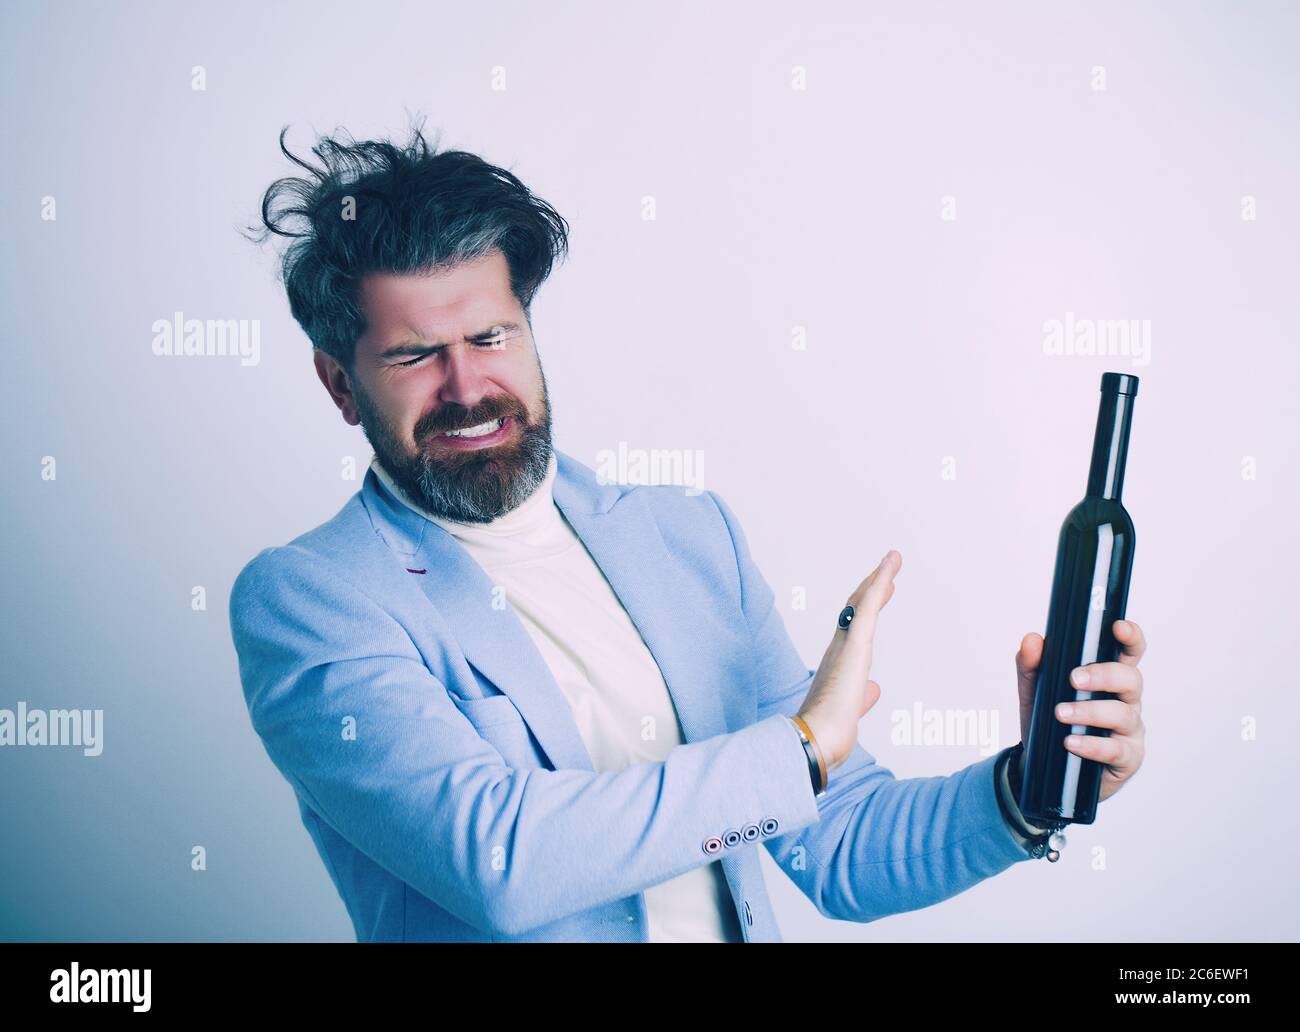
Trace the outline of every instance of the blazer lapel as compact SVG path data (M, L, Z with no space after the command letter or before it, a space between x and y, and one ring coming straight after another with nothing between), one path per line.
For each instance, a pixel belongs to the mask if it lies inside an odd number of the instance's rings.
M689 743L726 730L721 696L711 689L700 664L698 616L684 592L677 558L670 552L642 491L604 495L593 471L560 452L554 491L555 501L609 582L659 667L682 726L684 740ZM610 504L593 504L596 499L608 499Z
M493 608L493 585L486 573L455 538L392 495L371 469L363 486L384 518L380 534L405 560L411 575L449 625L467 661L515 703L555 769L594 769L567 700L507 598L502 609ZM593 471L557 449L557 469L553 487L554 500L607 579L655 659L666 682L687 742L725 731L721 699L694 670L689 647L697 630L674 582L676 564L642 495L599 483Z

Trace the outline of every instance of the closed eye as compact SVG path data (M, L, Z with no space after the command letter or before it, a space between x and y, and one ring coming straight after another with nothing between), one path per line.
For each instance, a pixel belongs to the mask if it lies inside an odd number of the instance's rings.
M495 338L493 339L474 342L476 347L486 350L501 350L509 338ZM394 364L403 367L411 367L419 364L430 355L437 354L442 348L434 348L412 359Z

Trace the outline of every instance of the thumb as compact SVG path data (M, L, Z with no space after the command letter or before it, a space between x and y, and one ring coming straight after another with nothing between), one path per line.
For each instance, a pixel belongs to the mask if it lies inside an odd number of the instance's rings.
M1022 701L1032 702L1034 694L1038 668L1041 662L1044 643L1043 637L1032 631L1023 638L1015 657L1019 694Z
M866 688L863 694L863 704L861 712L859 716L862 717L874 706L881 696L881 688L879 684L873 680L868 680Z

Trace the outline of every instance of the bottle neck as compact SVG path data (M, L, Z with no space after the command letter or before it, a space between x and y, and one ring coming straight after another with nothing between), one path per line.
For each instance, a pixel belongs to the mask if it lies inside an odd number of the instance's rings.
M1087 489L1087 496L1117 501L1121 499L1130 432L1134 396L1112 390L1102 390Z

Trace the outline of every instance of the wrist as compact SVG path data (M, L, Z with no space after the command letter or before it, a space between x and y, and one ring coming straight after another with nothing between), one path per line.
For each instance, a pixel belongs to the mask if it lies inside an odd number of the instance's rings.
M1023 742L1019 742L1008 751L1008 759L1006 765L1006 778L1010 796L1010 802L1014 809L1014 815L1008 815L1012 822L1025 834L1032 838L1048 835L1052 829L1032 822L1024 814L1021 805L1024 749Z
M818 711L815 707L809 708L805 707L799 709L791 719L799 723L818 748L828 775L839 763L836 757L837 747L839 740L838 727L834 720L824 711Z
M804 749L808 764L809 774L815 796L821 796L825 792L828 785L829 771L824 754L813 730L801 716L796 715L789 718L797 733Z

